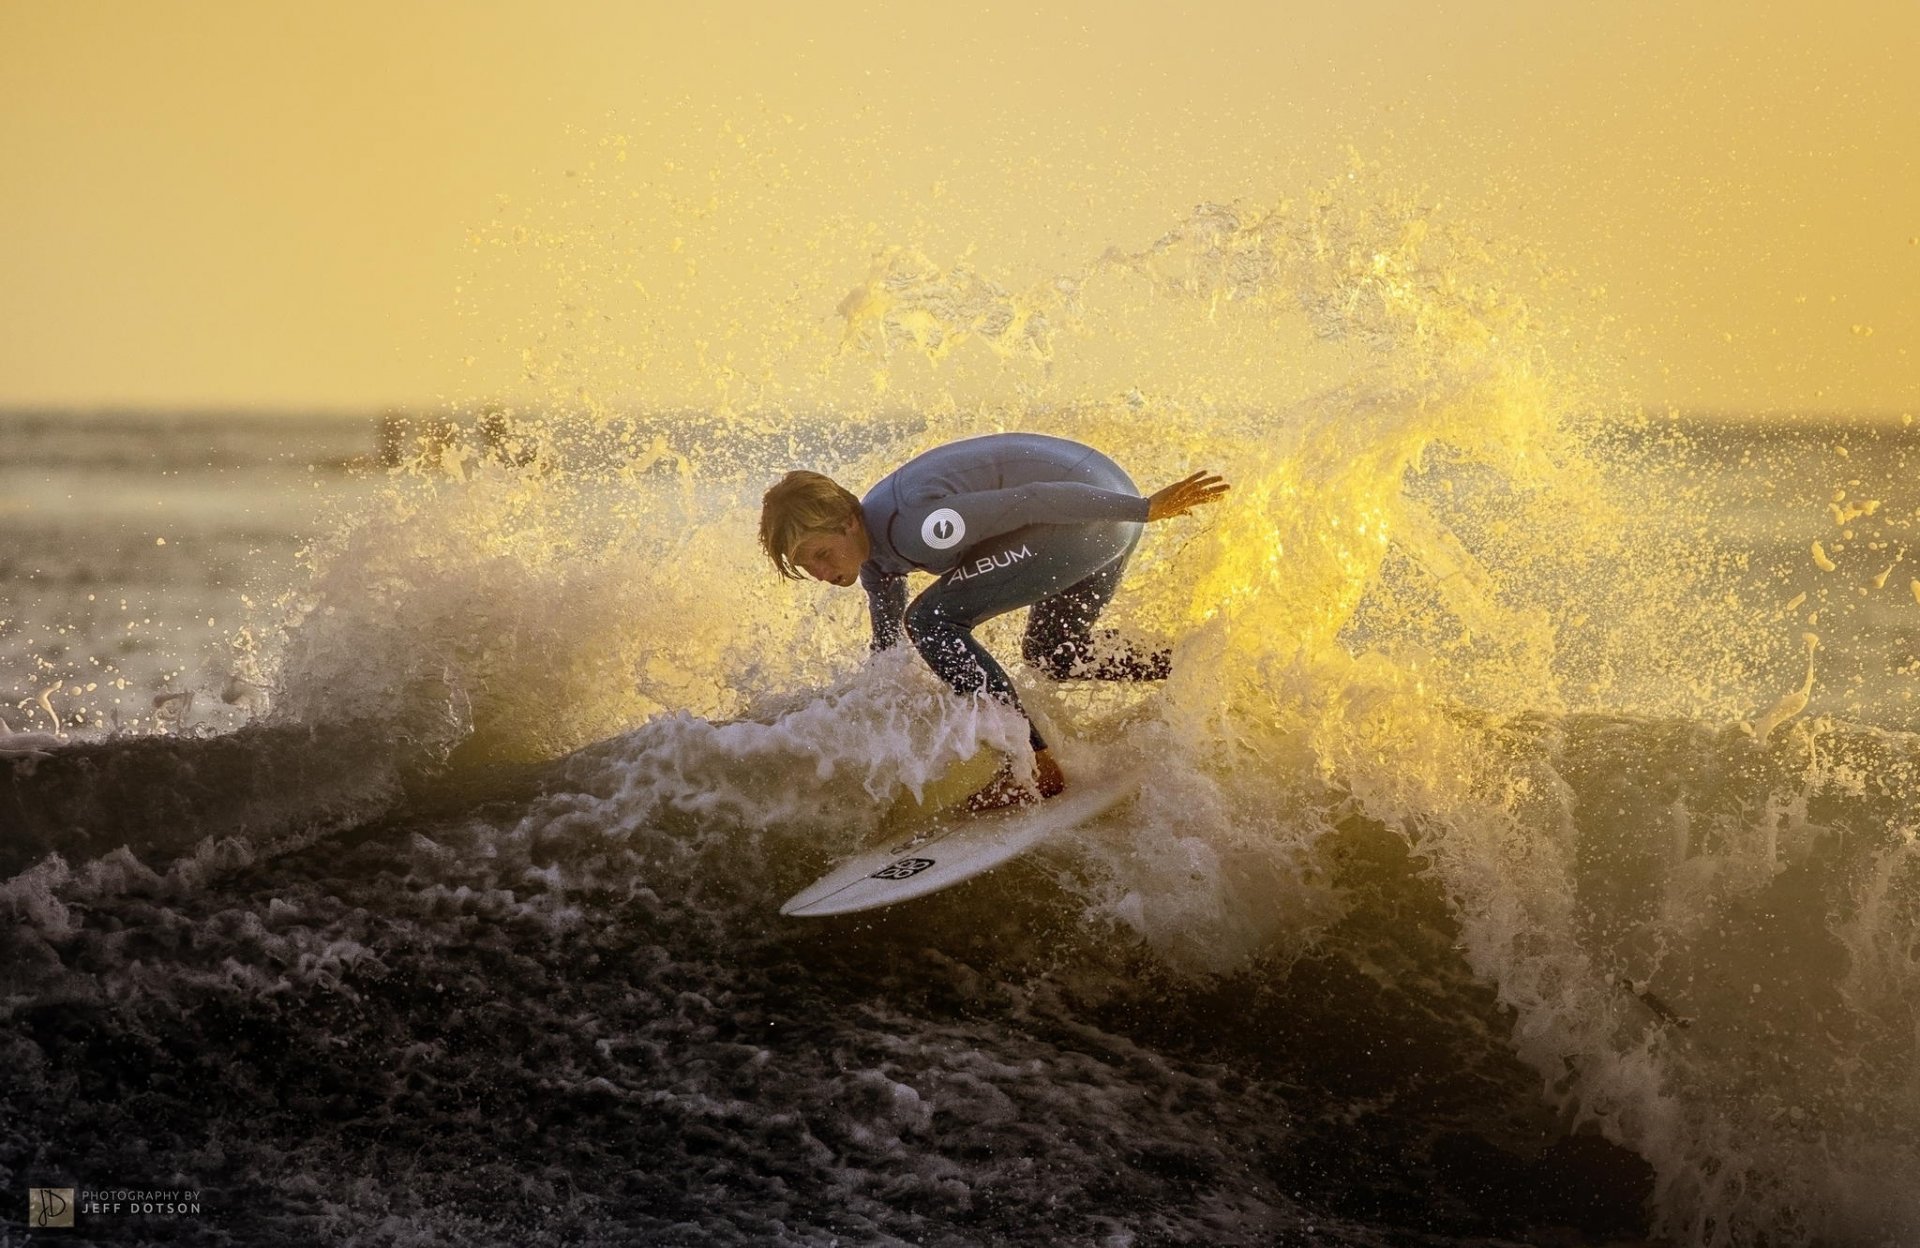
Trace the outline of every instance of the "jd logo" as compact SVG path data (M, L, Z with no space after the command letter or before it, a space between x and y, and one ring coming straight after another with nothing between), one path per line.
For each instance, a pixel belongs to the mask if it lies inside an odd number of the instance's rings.
M934 865L935 860L926 858L907 858L898 861L874 873L870 878L885 880L902 880L910 878Z
M951 508L941 508L929 514L922 523L922 539L931 549L942 550L949 549L963 540L966 530L965 522L959 513Z
M36 1227L74 1227L74 1201L75 1189L29 1188L29 1224Z

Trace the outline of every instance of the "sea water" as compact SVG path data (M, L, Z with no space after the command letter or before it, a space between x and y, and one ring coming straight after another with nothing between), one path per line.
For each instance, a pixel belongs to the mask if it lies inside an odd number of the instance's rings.
M1520 299L1439 221L1389 196L1328 192L1255 209L1211 206L1020 290L895 249L820 301L840 308L840 365L887 375L973 350L1054 381L984 403L862 405L675 411L537 404L381 450L374 420L16 415L1 423L6 753L0 802L0 1165L11 1187L194 1191L198 1213L92 1218L94 1242L1358 1244L1544 1242L1896 1245L1920 1240L1920 812L1915 783L1917 436L1901 414L1643 412L1608 403L1553 364ZM993 428L1039 429L1107 447L1147 489L1207 467L1233 481L1228 502L1150 532L1107 622L1174 647L1174 677L1152 688L1018 680L1027 706L1075 752L1140 774L1138 801L983 880L906 907L826 923L780 919L777 906L984 746L1019 755L1025 728L1003 706L949 694L909 649L867 655L860 595L777 581L752 543L759 491L800 462L861 488L920 449ZM1286 346L1292 386L1078 388L1075 343L1105 335ZM1016 619L982 630L996 653L1017 654Z

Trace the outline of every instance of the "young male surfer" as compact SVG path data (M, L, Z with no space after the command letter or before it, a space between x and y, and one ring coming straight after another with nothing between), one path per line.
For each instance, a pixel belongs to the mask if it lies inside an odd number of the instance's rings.
M1055 679L1163 680L1171 666L1166 652L1141 653L1130 646L1096 654L1092 625L1112 597L1145 524L1172 518L1217 499L1230 488L1223 478L1203 470L1144 498L1120 466L1092 447L1046 435L1009 433L963 439L916 456L858 498L826 476L808 471L790 472L763 496L760 544L783 577L799 580L801 572L844 588L858 579L868 594L874 651L893 646L904 630L935 673L961 694L985 690L1019 708L1008 675L974 637L973 629L986 619L1030 605L1022 656ZM1036 799L1004 765L999 775L967 801L973 811ZM1065 780L1041 735L1029 724L1039 798L1056 795ZM906 576L917 569L939 578L907 606Z

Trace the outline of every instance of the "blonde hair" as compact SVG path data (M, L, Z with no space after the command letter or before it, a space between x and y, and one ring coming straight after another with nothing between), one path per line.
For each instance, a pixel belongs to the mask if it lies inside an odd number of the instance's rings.
M802 573L791 560L794 548L812 534L837 534L843 532L849 519L860 515L859 501L853 494L823 474L799 469L788 473L764 494L760 526L760 544L783 578L802 579Z

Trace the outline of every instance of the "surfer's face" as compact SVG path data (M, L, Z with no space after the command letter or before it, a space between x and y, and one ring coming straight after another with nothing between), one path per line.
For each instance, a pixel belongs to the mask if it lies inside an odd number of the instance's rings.
M869 544L863 523L858 516L848 519L846 528L840 532L828 534L813 533L803 538L792 550L792 561L814 579L845 587L854 584L861 565L867 557Z

